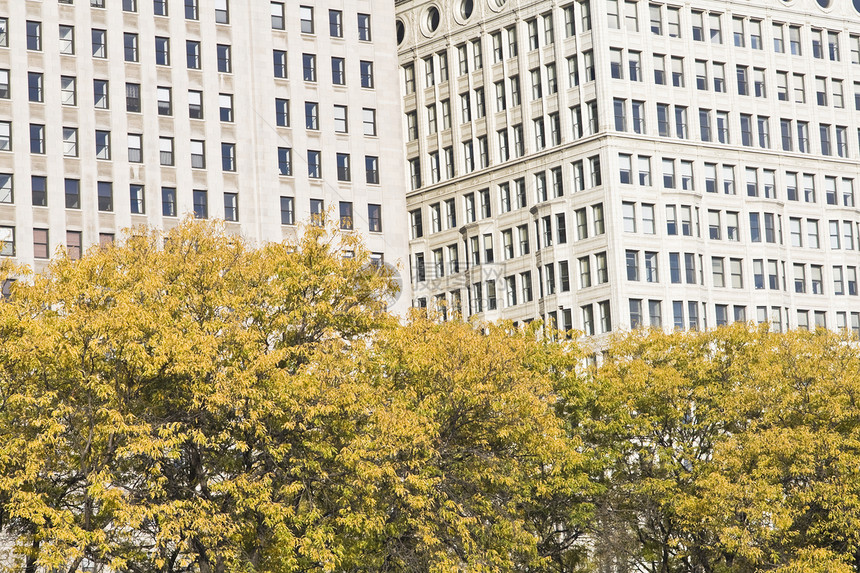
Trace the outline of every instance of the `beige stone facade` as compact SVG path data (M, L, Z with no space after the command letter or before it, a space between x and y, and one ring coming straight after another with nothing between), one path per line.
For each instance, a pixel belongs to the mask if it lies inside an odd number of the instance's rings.
M641 325L699 330L738 320L769 321L774 329L824 327L860 330L858 199L860 188L860 3L843 0L649 2L643 0L407 0L396 3L408 176L414 304L458 309L465 315L526 321L541 318L597 335Z
M302 2L217 0L0 0L0 235L5 239L3 255L41 268L60 245L75 253L112 238L124 227L144 223L170 228L186 213L227 220L228 227L256 242L292 236L315 210L324 210L366 236L369 249L390 264L406 263L405 203L401 124L385 119L399 116L394 18L390 3L380 0L342 0Z

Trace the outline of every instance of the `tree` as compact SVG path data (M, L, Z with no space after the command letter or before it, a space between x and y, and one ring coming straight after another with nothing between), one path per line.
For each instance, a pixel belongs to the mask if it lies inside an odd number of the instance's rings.
M320 550L323 538L305 530L307 517L294 515L304 491L289 462L313 445L314 433L300 430L295 414L304 414L314 391L287 381L332 339L347 344L389 321L379 297L392 287L388 276L369 271L367 253L355 239L309 227L298 244L270 244L254 250L216 226L188 221L163 237L155 231L136 230L125 244L91 252L79 262L60 257L42 274L18 282L12 300L0 307L0 328L6 342L0 350L0 390L4 398L0 431L0 490L4 497L4 526L17 537L16 551L28 572L40 566L76 569L85 560L133 571L233 570L260 565L273 545L287 544L299 558ZM355 251L355 258L341 257L339 248Z
M545 339L534 327L517 332L508 325L483 327L455 322L439 324L415 316L407 326L382 331L370 351L377 369L372 376L373 391L386 400L371 418L358 472L373 479L372 506L354 513L377 518L373 524L363 523L357 532L365 540L348 570L397 571L570 571L581 562L581 537L587 525L589 482L577 441L570 440L554 407L562 401L561 388L579 383L574 367L579 357L574 347Z
M15 541L13 570L63 569L73 573L89 562L131 572L318 571L570 571L578 562L588 509L583 459L556 412L579 383L574 367L577 355L533 329L513 334L502 328L465 324L438 324L418 316L404 324L385 313L383 299L393 286L390 277L373 269L359 240L330 229L307 228L297 244L270 244L254 249L216 225L187 221L166 234L138 228L120 245L93 250L78 262L60 256L42 275L25 275L0 311L0 516L3 531Z
M606 491L596 498L594 529L596 556L601 570L696 573L777 571L781 573L848 572L860 569L860 474L860 458L857 403L860 368L856 340L826 331L773 333L762 327L735 326L705 333L676 333L636 332L612 342L605 362L592 377L593 408L582 423L593 457L606 463L601 475Z

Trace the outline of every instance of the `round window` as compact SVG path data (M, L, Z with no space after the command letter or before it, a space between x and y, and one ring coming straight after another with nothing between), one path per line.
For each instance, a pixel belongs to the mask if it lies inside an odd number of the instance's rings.
M427 11L426 16L426 23L427 29L431 32L436 31L439 25L440 21L440 17L439 10L435 6L431 6Z
M401 20L396 20L396 36L398 45L402 43L405 37L405 26Z
M832 2L832 0L817 0L817 2L821 8L829 8ZM856 0L855 3L856 5Z
M472 15L474 6L473 4L473 0L461 0L459 8L459 12L462 19L466 20Z
M507 0L488 0L488 3L491 9L498 11L499 10L505 5Z

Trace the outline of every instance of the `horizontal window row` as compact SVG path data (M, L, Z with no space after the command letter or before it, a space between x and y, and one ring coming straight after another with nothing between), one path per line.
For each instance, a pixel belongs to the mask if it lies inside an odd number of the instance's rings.
M687 205L665 205L666 236L677 236L701 237L700 218L700 208ZM748 212L749 243L760 243L783 244L783 218L782 214L763 212ZM646 203L622 202L623 231L629 233L657 234L656 205ZM740 241L742 235L741 224L742 216L739 212L707 209L707 237L711 240ZM819 219L789 217L790 244L794 247L821 248ZM831 250L854 250L856 245L860 245L860 230L856 221L846 220L828 220L827 225Z
M42 31L41 22L35 21L27 21L27 49L38 51L42 49L41 38ZM230 24L230 17L229 0L214 0L214 21L219 24ZM183 0L185 18L189 20L199 20L200 13L199 6L200 0ZM168 0L152 0L153 14L157 16L168 16ZM0 21L0 46L8 47L8 18L2 17ZM138 0L121 0L121 8L123 12L138 13ZM108 0L88 0L90 6L96 8L107 8ZM58 4L74 4L74 0L58 0ZM87 4L87 0L80 0L82 4ZM61 32L61 42L63 37Z
M49 259L53 251L49 237L49 230L45 228L33 228L33 253L35 259ZM0 256L17 257L17 243L16 226L0 225ZM178 217L177 189L173 187L161 187L161 214L166 217ZM196 218L205 219L210 217L209 192L205 190L192 190L192 213ZM223 196L223 216L226 221L235 222L239 221L239 197L237 193L225 192ZM340 201L338 205L338 224L342 230L352 230L356 228L352 202ZM139 185L130 185L129 192L131 214L142 214L146 213L146 207L144 187ZM296 225L295 198L285 196L280 198L281 225ZM113 211L113 185L108 182L98 182L98 202L100 211ZM377 233L382 231L381 204L368 204L367 231ZM66 180L66 204L72 208L80 208L80 188L78 180ZM326 215L323 199L311 199L309 204L310 212L310 221L315 224L321 224ZM72 236L78 240L68 243L68 234L66 245L75 259L80 257L80 232L72 231ZM72 253L73 246L77 251Z
M747 288L788 291L792 289L794 293L825 295L826 266L817 264L793 263L793 286L786 285L789 278L786 262L776 259L753 259L747 263L743 258L720 257L714 256L708 258L700 254L685 252L670 252L665 255L655 251L643 251L627 249L625 253L626 280L636 282L659 283L667 278L661 274L660 268L668 268L668 282L672 284L685 284L724 288L743 289ZM832 267L832 295L858 296L857 270L855 266L837 266ZM580 289L606 281L604 273L604 280L593 283L592 266L596 257L592 255L579 258ZM752 283L747 282L746 277L752 277ZM708 273L711 279L706 282Z
M737 194L737 178L742 172L744 188L748 197L776 199L814 203L822 197L827 205L850 207L855 205L854 179L842 177L787 171L780 173L775 170L752 167L744 167L742 171L733 165L704 162L700 170L695 161L659 158L661 185L665 189L701 190L701 179L704 178L704 190L709 193ZM619 182L623 184L637 184L643 187L653 186L652 169L652 157L625 153L618 153Z

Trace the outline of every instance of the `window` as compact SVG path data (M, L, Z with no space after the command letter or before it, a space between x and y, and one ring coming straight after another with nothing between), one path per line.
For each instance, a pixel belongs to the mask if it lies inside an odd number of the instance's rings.
M48 229L43 229L33 228L33 236L34 258L39 259L47 259L50 257L50 253L48 235Z
M287 52L280 50L273 50L274 78L287 78Z
M76 179L64 179L65 207L68 209L81 209L80 196L80 181Z
M220 120L224 122L233 122L233 96L230 94L219 94L219 100Z
M278 157L278 169L279 175L286 176L292 176L292 171L291 167L292 163L291 148L282 147L278 147L277 151Z
M132 184L130 187L130 210L132 214L145 214L145 202L144 187L141 185L136 185Z
M276 116L276 126L289 127L289 100L286 99L276 98L275 102Z
M98 181L97 186L98 211L108 212L113 211L113 188L111 182Z
M13 175L9 173L0 173L0 204L11 204L14 202L13 183ZM43 176L41 179L45 179Z
M78 157L78 132L77 128L63 127L63 150L64 156L73 157Z
M185 18L191 20L197 20L199 16L198 15L198 0L184 0L185 12Z
M305 109L306 129L313 130L319 130L319 123L318 102L305 102Z
M200 69L200 42L196 41L186 40L186 64L188 69Z
M41 51L42 47L41 26L41 22L33 21L26 21L26 35L27 33L26 41L27 49L34 51Z
M200 219L208 219L208 192L205 190L193 190L193 210L195 218Z
M361 86L365 88L374 88L373 67L373 62L367 61L360 61Z
M157 89L157 107L159 115L168 116L172 115L172 93L171 88L158 86Z
M44 102L43 85L43 74L36 72L28 72L28 99L32 102Z
M322 177L321 170L321 152L316 150L308 150L307 155L308 177L317 179Z
M225 192L223 196L224 200L224 221L235 222L239 220L238 199L238 193L229 193Z
M674 87L685 87L684 75L683 62L683 58L679 57L671 57L672 71L672 82Z
M280 30L285 30L284 9L284 2L271 2L271 25L273 29Z
M164 166L174 166L174 142L172 137L159 137L160 164Z
M137 12L137 0L122 0L122 5L123 11L130 12Z
M170 65L170 49L169 38L161 37L155 37L155 47L156 63L157 65L168 66Z
M322 226L325 216L324 201L320 199L310 199L310 211L312 225L313 224L317 226Z
M332 77L332 83L335 85L345 85L345 59L338 57L331 57Z
M341 105L334 105L334 115L333 113L335 132L338 133L348 133L348 111L347 106Z
M45 126L41 124L30 124L29 128L30 138L30 152L34 154L45 154Z
M94 107L98 109L109 109L109 84L107 80L101 80L95 79L93 83L94 87Z
M66 239L67 255L70 260L78 260L81 258L82 248L82 231L66 231Z
M176 217L176 187L161 187L161 214L167 217Z
M205 169L205 142L202 140L191 140L190 143L191 165L192 168L201 169Z
M168 16L168 0L154 0L154 8L153 6L154 15L161 16Z
M302 54L303 70L303 77L304 81L312 82L316 82L316 56L313 54ZM277 77L287 77L285 76L276 76Z
M220 73L232 73L232 50L230 45L219 44L216 46L217 60L217 68ZM280 77L275 73L276 77ZM285 52L284 54L284 60L285 58Z
M75 53L74 34L74 26L60 25L59 28L59 53L65 55L72 55Z
M371 41L371 19L370 14L359 13L357 16L358 20L358 35L360 41Z
M415 82L414 65L403 65L404 83L405 93L408 94L414 93L415 89Z
M139 62L138 35L133 33L124 33L124 59L128 62Z
M235 143L227 143L221 142L222 171L232 172L236 170L236 166Z
M0 47L8 47L8 19L3 16L0 20Z
M378 156L365 156L366 183L371 184L379 184Z
M5 99L10 99L10 90L9 85L10 77L8 69L0 69L0 98Z
M337 175L338 181L351 181L350 164L350 154L338 153L336 155Z
M189 102L189 117L192 119L203 119L202 92L194 90L189 90L188 94Z
M364 131L364 135L373 136L377 135L376 128L376 116L375 109L369 108L363 108L362 112Z
M313 12L314 8L310 6L299 6L300 31L304 34L314 34L314 16Z
M282 196L280 198L281 225L295 225L295 218L294 197Z
M329 23L330 35L331 37L342 38L343 36L342 15L342 11L338 10L329 10Z
M229 11L228 0L215 0L215 19L216 23L223 24L229 24Z
M370 232L382 232L381 211L381 205L377 204L368 204L368 226Z
M11 121L0 121L0 150L5 151L12 151L11 128Z

